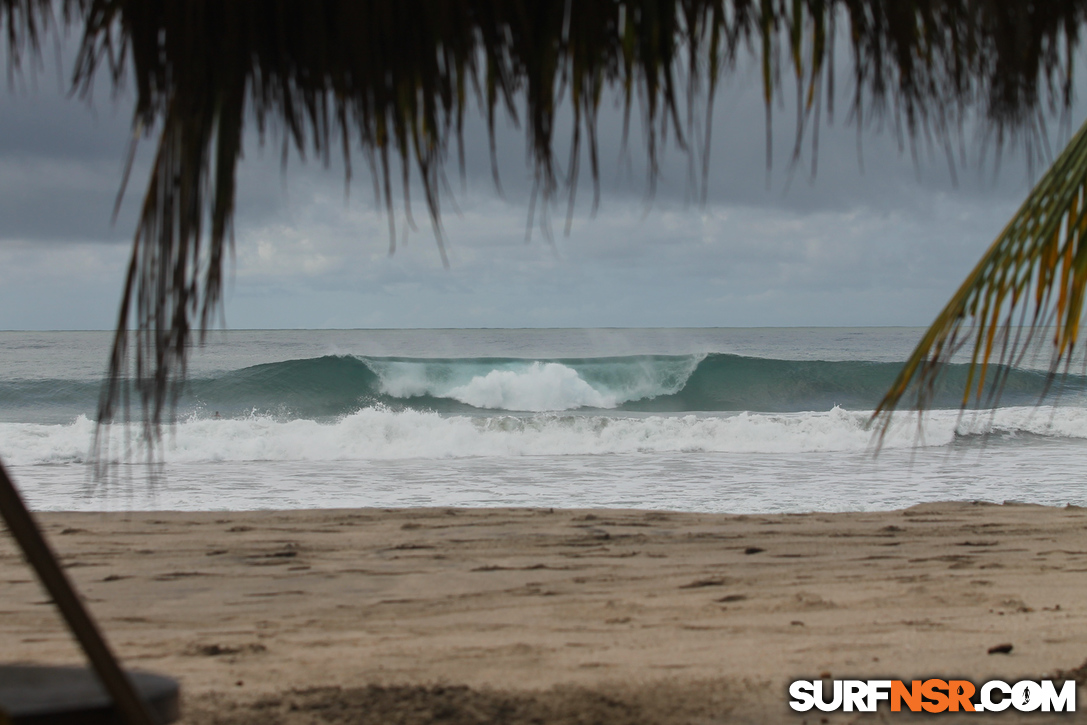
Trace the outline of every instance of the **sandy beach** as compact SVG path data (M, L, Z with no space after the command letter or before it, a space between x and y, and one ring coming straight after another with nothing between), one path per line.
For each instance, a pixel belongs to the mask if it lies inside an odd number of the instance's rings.
M436 509L167 513L50 513L39 515L44 528L126 666L171 674L182 681L186 723L433 722L879 722L891 713L793 713L788 707L787 683L793 679L946 676L982 681L1067 676L1087 658L1087 509L941 502L894 512L739 516L617 510ZM81 657L8 537L0 538L0 651L5 662L78 663ZM1081 715L944 715L943 721L1080 721ZM1010 653L988 653L1003 644L1013 645Z

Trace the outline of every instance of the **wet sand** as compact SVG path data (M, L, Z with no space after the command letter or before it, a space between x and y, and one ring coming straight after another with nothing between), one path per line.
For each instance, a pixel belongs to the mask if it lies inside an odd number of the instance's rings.
M881 513L728 516L620 510L427 509L169 513L48 513L38 518L126 666L172 674L182 680L186 723L435 722L457 723L518 722L881 722L890 714L795 714L788 708L787 683L793 679L950 676L970 680L1038 678L1079 667L1087 655L1087 509L943 502ZM8 537L0 540L0 660L74 664L82 659ZM1077 722L1080 716L943 715L940 721ZM990 647L1011 643L1010 654L989 654Z

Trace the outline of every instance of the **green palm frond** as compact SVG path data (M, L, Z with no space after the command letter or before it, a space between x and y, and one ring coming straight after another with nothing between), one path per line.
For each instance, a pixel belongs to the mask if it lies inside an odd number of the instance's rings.
M883 421L881 431L885 433L892 412L909 397L919 411L928 407L944 364L964 346L973 346L962 407L971 403L994 402L1001 389L1002 376L1028 352L1040 336L1052 333L1051 374L1057 374L1061 364L1068 362L1075 348L1084 311L1085 288L1087 284L1087 123L1083 124L924 335L874 414Z

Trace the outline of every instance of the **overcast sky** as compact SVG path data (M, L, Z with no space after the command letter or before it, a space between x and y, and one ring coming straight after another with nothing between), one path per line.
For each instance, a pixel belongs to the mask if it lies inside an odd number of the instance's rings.
M419 229L389 258L387 220L376 206L362 156L355 157L355 180L345 198L342 166L330 168L292 156L284 175L275 141L263 149L251 133L239 174L236 259L227 293L225 317L229 328L792 326L923 325L929 323L1030 189L1023 157L1006 154L999 173L977 162L979 145L971 136L965 147L974 162L953 184L944 155L922 149L917 164L889 130L865 129L860 135L864 171L858 158L858 133L840 117L820 131L817 176L809 180L810 149L791 181L787 162L795 128L789 104L775 110L774 167L766 169L764 117L758 72L742 69L723 86L715 110L707 204L690 203L686 155L670 147L656 197L647 204L640 130L634 131L627 161L619 153L621 114L609 109L600 119L603 198L597 217L590 217L591 183L583 176L571 233L564 237L565 204L552 211L553 245L538 230L525 242L530 187L523 131L501 123L498 145L504 197L493 190L484 125L478 116L469 120L467 178L462 187L451 158L450 179L459 213L447 201L444 218L451 268L443 270L420 194L413 198ZM117 224L109 223L130 132L131 95L113 98L104 85L91 105L68 96L50 58L45 68L0 91L0 329L111 329L152 143L145 142ZM1071 126L1081 124L1084 112L1075 107ZM72 53L66 48L60 64L69 69Z

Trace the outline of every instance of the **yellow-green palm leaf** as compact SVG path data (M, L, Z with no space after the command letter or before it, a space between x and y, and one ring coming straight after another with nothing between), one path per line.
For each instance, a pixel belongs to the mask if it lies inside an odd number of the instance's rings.
M1077 342L1087 282L1087 122L1070 141L923 336L876 411L884 433L892 412L910 398L920 411L928 406L944 363L965 346L972 346L969 372L962 400L964 408L972 402L993 402L999 396L1003 374L1047 336L1052 347L1050 366L1052 374L1069 361Z

